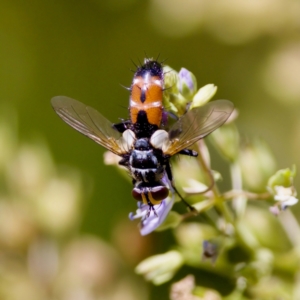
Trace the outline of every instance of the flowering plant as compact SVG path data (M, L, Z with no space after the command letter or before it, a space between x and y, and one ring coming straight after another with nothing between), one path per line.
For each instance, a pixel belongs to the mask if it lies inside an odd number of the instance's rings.
M145 236L155 230L172 230L177 243L165 253L152 256L141 262L136 268L136 272L143 275L146 279L157 285L170 281L179 269L188 266L190 270L180 282L171 286L171 299L184 299L176 296L180 285L182 294L188 295L190 299L207 299L209 292L213 293L216 299L221 299L221 294L227 294L226 299L242 299L263 298L273 281L279 280L278 288L267 292L276 296L285 294L284 280L275 275L275 271L282 272L284 267L276 262L275 249L270 246L273 237L268 235L268 230L274 222L283 229L295 248L294 258L299 261L299 254L296 250L300 243L298 238L294 237L294 233L299 231L299 225L292 213L286 209L298 202L296 189L293 182L296 172L296 167L276 171L275 159L266 143L257 139L244 144L234 121L239 113L235 110L225 125L218 129L209 136L210 142L229 166L232 188L222 193L216 184L222 180L222 175L211 168L209 151L205 141L201 140L195 144L193 149L199 153L198 158L184 157L173 161L172 167L176 186L195 210L182 214L172 210L177 200L171 188L171 195L160 204L154 206L155 214L147 215L147 204L138 205L137 213L129 215L131 219L141 218L140 233ZM164 96L164 108L179 118L189 110L203 105L212 99L218 89L215 85L209 84L198 89L195 76L189 71L183 68L178 72L165 65L164 72L165 91ZM207 274L217 276L230 283L225 289L216 284L206 284L204 279ZM283 223L288 218L297 229L290 227ZM292 275L294 271L292 267L288 270ZM274 221L274 215L279 219ZM203 218L210 221L203 222ZM267 287L262 286L263 281Z

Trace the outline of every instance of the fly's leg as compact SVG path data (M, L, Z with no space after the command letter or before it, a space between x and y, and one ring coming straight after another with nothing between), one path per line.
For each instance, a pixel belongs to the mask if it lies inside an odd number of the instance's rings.
M180 154L194 157L196 157L198 156L198 153L196 151L188 149L184 149L179 152L177 153Z
M129 157L127 156L125 156L117 163L122 166L127 167L129 166Z
M166 164L166 168L165 168L167 175L168 178L171 183L171 185L175 192L179 197L184 204L188 207L191 212L197 213L197 210L186 201L181 195L176 188L173 183L173 178L171 169L170 164L168 161Z
M130 128L131 126L132 125L130 120L123 120L122 122L113 124L112 128L116 130L121 133L122 133L126 130Z

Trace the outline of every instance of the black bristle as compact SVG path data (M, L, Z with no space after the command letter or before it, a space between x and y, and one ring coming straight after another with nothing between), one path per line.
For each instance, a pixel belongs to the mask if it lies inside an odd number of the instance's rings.
M163 78L163 68L162 64L155 60L151 59L145 59L145 63L141 66L137 68L137 70L135 74L135 76L141 76L143 77L146 73L150 73L151 76L158 76L159 78Z

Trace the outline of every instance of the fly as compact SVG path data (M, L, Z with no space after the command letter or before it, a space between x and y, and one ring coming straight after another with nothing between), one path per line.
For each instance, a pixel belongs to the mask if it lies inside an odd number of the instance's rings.
M191 109L176 121L168 131L160 129L163 112L162 100L163 86L163 70L161 64L154 60L147 59L143 65L137 69L132 83L129 110L131 119L117 124L112 123L96 110L76 100L63 96L56 96L50 101L56 113L69 125L113 153L121 157L119 164L125 167L131 175L133 184L132 195L136 200L141 201L148 206L148 216L154 209L154 205L160 204L168 195L170 186L192 211L193 209L180 195L174 186L170 163L170 158L176 154L182 154L196 157L198 152L188 149L194 143L203 138L225 123L233 110L233 104L227 100L218 100L210 102L203 106ZM168 178L168 185L164 179Z

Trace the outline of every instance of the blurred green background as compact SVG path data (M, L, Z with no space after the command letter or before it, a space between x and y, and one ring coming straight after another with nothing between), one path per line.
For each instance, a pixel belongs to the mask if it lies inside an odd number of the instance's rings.
M68 178L69 187L61 190L58 206L74 188L79 194L74 196L77 209L66 208L72 216L65 231L55 228L56 215L51 215L49 223L37 226L40 212L26 212L26 222L31 224L30 238L21 237L21 241L11 245L2 239L1 253L8 255L12 253L25 257L37 236L50 236L58 241L59 247L79 234L94 235L90 243L112 243L117 251L124 268L131 269L137 262L157 249L162 250L171 237L166 233L156 233L148 237L140 238L135 223L130 223L127 218L129 212L135 210L136 204L132 198L130 182L120 175L115 168L103 164L104 149L76 132L62 122L52 110L50 100L53 96L66 95L92 106L113 122L127 117L129 93L123 86L130 86L135 67L131 61L137 63L147 57L159 57L176 70L185 67L196 75L199 87L214 82L218 87L216 98L224 98L233 101L240 113L237 123L243 136L260 136L268 143L278 162L278 168L284 168L300 162L299 150L300 146L300 2L289 0L232 0L222 1L200 0L155 0L139 1L135 0L111 1L16 1L0 0L0 75L1 171L1 198L18 198L17 203L22 203L22 195L30 202L32 189L38 189L54 176ZM128 270L134 280L127 286L124 282L123 295L130 295L127 299L146 299L155 293L155 299L166 299L166 288L147 288ZM55 299L43 284L35 281L39 291L33 299ZM226 176L228 171L217 155L212 155L213 167ZM0 284L0 290L7 299L21 299L5 291L5 281ZM60 294L57 287L58 299L76 299ZM228 189L229 180L225 178L222 187ZM22 180L28 180L27 195ZM135 291L140 288L143 298ZM123 249L128 242L131 249ZM24 282L23 290L30 290ZM18 192L14 186L20 184ZM44 212L55 211L56 207ZM62 214L62 220L69 219Z

